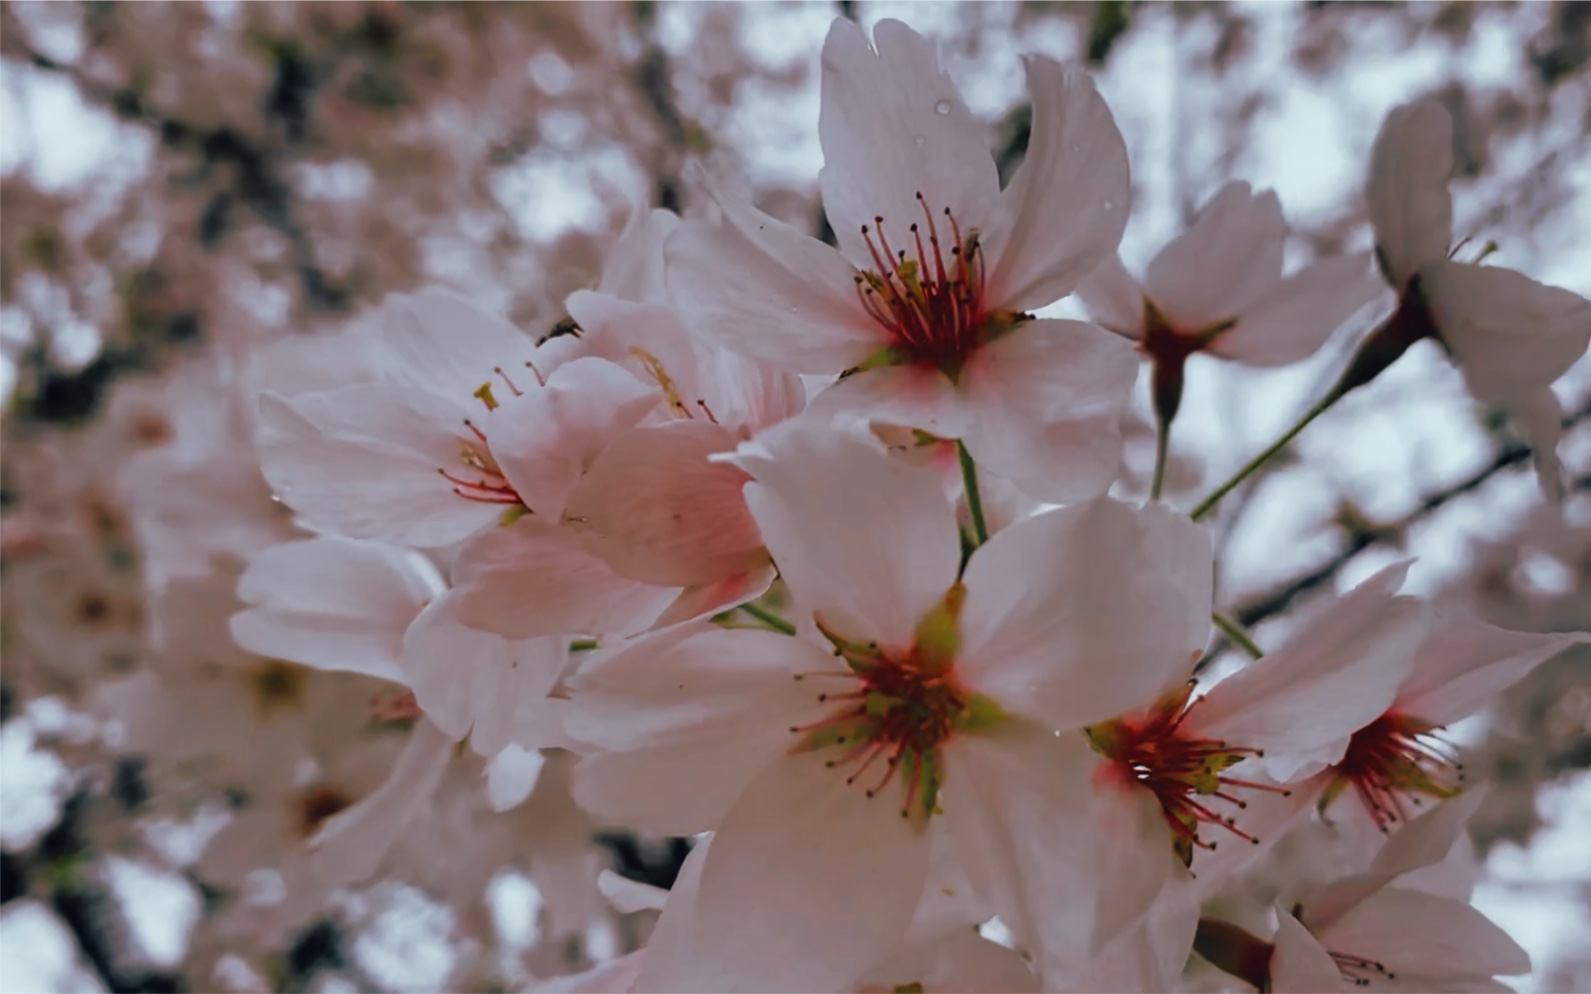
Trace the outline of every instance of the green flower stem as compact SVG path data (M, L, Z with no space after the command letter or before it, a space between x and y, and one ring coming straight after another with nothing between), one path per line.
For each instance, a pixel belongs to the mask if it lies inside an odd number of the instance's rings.
M793 623L767 610L752 603L741 604L739 609L776 631L783 634L792 636L796 634L797 628Z
M1190 513L1192 520L1199 521L1209 514L1223 497L1263 466L1269 460L1282 451L1312 422L1332 406L1344 393L1334 390L1304 414L1302 418L1275 442L1248 462L1233 476L1218 487L1198 504Z
M963 442L958 440L957 446L969 510L973 523L977 545L982 546L988 539L988 531L983 509L974 461Z
M573 652L590 651L598 648L598 641L593 639L582 639L580 640L574 640L570 643L569 650Z
M1225 635L1229 640L1240 647L1252 658L1257 660L1263 657L1263 652L1251 637L1238 622L1217 611L1212 613L1211 618L1213 622Z

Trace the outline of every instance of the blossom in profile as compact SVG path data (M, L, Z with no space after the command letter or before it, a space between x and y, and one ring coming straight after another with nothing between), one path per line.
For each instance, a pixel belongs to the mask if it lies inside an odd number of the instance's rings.
M1530 956L1505 932L1465 900L1421 890L1408 874L1438 862L1449 852L1477 805L1478 796L1445 802L1409 824L1406 830L1385 843L1365 871L1310 891L1301 900L1276 908L1277 928L1268 942L1227 921L1211 918L1200 921L1196 947L1209 961L1261 989L1287 994L1329 991L1505 991L1497 976L1529 973Z
M971 885L1044 965L1083 956L1094 939L1094 870L1087 779L1092 760L1080 729L1148 697L1163 679L1158 660L1189 657L1205 639L1212 574L1208 536L1185 518L1157 505L1138 510L1103 497L1012 523L972 554L963 573L957 518L933 471L890 456L874 441L805 417L765 432L732 457L752 478L745 495L799 611L798 624L829 644L765 631L686 626L655 634L581 668L566 729L592 748L576 771L575 797L596 816L672 836L717 829L692 909L667 910L642 972L642 989L836 989L852 981L903 940L929 876L931 839L941 832Z
M927 40L899 21L878 23L871 47L861 27L839 18L824 46L820 135L826 159L819 185L839 247L830 247L728 195L717 194L723 223L687 222L666 245L667 280L686 323L745 355L804 374L842 377L813 401L816 407L962 440L978 463L1018 484L1038 499L1065 501L1100 494L1115 477L1121 456L1116 421L1127 403L1136 368L1125 343L1081 322L1033 318L1031 312L1066 297L1117 246L1126 220L1130 190L1125 146L1108 108L1085 74L1036 55L1025 62L1033 106L1032 136L1024 163L1003 192L982 124L968 110Z
M1319 260L1283 278L1283 251L1288 229L1275 193L1254 191L1246 181L1232 181L1223 186L1197 214L1189 228L1165 245L1148 266L1140 282L1112 253L1077 290L1090 316L1098 325L1134 341L1153 364L1153 398L1161 425L1169 425L1180 405L1185 362L1197 352L1260 367L1284 366L1307 358L1350 316L1382 292L1371 273L1370 252Z
M1591 339L1591 301L1567 290L1542 284L1510 269L1456 261L1452 237L1452 203L1448 183L1453 170L1453 122L1446 108L1432 96L1395 108L1385 119L1374 144L1366 193L1380 270L1399 296L1399 309L1382 333L1367 343L1360 377L1372 376L1416 341L1433 336L1455 361L1475 399L1507 409L1533 450L1540 485L1550 497L1563 499L1563 469L1556 450L1561 436L1561 404L1549 386L1585 354Z

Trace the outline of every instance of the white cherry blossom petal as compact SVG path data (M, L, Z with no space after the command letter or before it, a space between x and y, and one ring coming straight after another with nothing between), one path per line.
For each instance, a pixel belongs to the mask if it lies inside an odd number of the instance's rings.
M828 768L821 753L780 756L761 772L726 815L704 863L686 940L695 953L678 977L648 977L647 989L710 991L840 990L854 982L886 951L899 942L911 920L928 871L929 836L901 817L897 806L882 797L870 798L860 786L846 786L844 773Z
M404 667L420 708L440 727L457 740L471 734L472 744L481 755L494 756L515 741L538 703L552 690L567 660L567 638L561 636L515 641L459 623L456 614L460 598L459 591L452 591L432 602L413 622L403 636Z
M1195 707L1184 726L1190 735L1226 740L1236 746L1263 749L1261 764L1285 783L1305 767L1331 764L1340 760L1353 733L1387 711L1432 621L1428 605L1413 598L1394 596L1410 565L1406 562L1391 565L1326 607L1292 633L1284 645L1215 686Z
M1033 994L1039 990L1038 977L1016 951L980 936L974 927L959 928L912 943L885 963L874 967L863 977L855 989L891 991L907 988L920 990L928 994L939 992L999 991L1009 994Z
M1129 402L1138 367L1137 357L1127 342L1092 325L1074 321L1040 320L1025 324L976 352L965 373L962 391L972 420L963 437L976 463L1009 480L1036 500L1067 502L1093 497L1105 491L1118 475L1121 458L1120 419Z
M939 370L910 365L882 367L857 373L840 379L815 396L808 407L809 416L835 418L846 422L879 423L915 428L943 438L958 438L973 429L976 423L976 412L961 391Z
M1435 97L1427 97L1393 109L1384 121L1373 145L1366 197L1381 264L1395 290L1401 292L1409 280L1423 265L1445 258L1452 232L1452 201L1447 185L1453 171L1453 126L1450 114Z
M666 247L668 282L673 303L686 324L708 338L743 355L797 373L835 375L858 364L889 345L889 333L866 313L857 294L854 267L835 249L747 205L718 198L725 217L720 225L688 220Z
M1105 497L1035 516L1007 527L974 553L964 575L968 593L962 616L962 659L957 665L972 688L1063 729L1079 728L1142 706L1186 670L1207 639L1212 600L1213 566L1209 534L1182 515L1158 503L1137 509Z
M1068 295L1118 247L1129 212L1131 189L1125 144L1110 111L1087 74L1039 55L1024 58L1032 104L1032 131L1025 160L1001 196L997 213L984 233L983 244L988 258L987 293L992 304L1018 312L1039 309Z
M1304 360L1315 353L1338 327L1358 310L1386 292L1372 274L1368 252L1321 260L1279 282L1243 312L1233 327L1215 337L1207 350L1212 354L1257 366L1281 366Z
M502 513L502 506L470 501L459 496L437 470L460 466L459 441L451 429L464 427L445 405L425 404L426 398L386 384L360 384L325 393L286 398L268 392L260 396L260 425L255 439L263 472L278 497L313 525L354 537L421 547L450 545L490 525Z
M1092 758L1081 734L1059 736L1040 725L1014 718L987 735L965 735L955 738L944 751L946 769L941 798L945 830L951 833L957 855L974 886L992 905L1023 947L1032 950L1041 964L1084 961L1095 943L1112 937L1095 935L1094 897L1101 883L1094 865L1093 823L1087 797Z
M1270 989L1278 994L1320 994L1324 992L1340 992L1348 989L1330 955L1317 939L1295 918L1284 909L1278 909L1278 929L1273 941L1275 946L1269 966Z
M903 648L911 645L919 620L941 600L955 580L960 560L959 534L953 508L945 498L935 471L890 457L874 439L833 430L821 421L802 417L769 430L739 448L732 460L755 478L745 489L746 502L761 528L767 547L795 599L832 629L851 639L875 639L886 647Z
M1124 777L1117 763L1096 763L1091 776L1096 850L1094 864L1101 880L1095 929L1098 936L1118 937L1139 925L1169 885L1188 876L1177 862L1164 812L1158 797L1136 780ZM1102 949L1106 943L1095 941L1094 945Z
M1515 271L1498 267L1439 261L1420 268L1420 287L1441 339L1451 351L1472 392L1483 401L1511 400L1553 382L1585 354L1591 341L1591 301L1565 289L1541 284Z
M852 21L837 17L831 25L822 54L822 104L818 128L825 162L819 177L824 207L841 246L852 261L862 268L875 269L860 230L882 216L884 230L893 240L908 241L908 226L925 220L917 193L936 215L949 208L965 230L983 225L999 194L999 176L988 148L987 127L967 109L950 77L940 69L933 44L900 21L885 19L874 26L872 47L863 29Z
M1545 661L1576 644L1591 642L1591 635L1579 632L1537 634L1500 629L1463 616L1440 615L1413 655L1412 669L1397 692L1396 709L1438 725L1447 725L1476 712Z
M668 238L677 231L681 223L679 215L670 210L637 208L633 211L624 231L606 253L598 285L599 291L633 302L665 303L667 298L665 281L664 246Z
M1391 972L1433 978L1488 978L1498 975L1514 975L1530 973L1530 957L1509 935L1470 904L1402 888L1387 888L1364 900L1319 932L1320 943L1333 952L1362 957L1384 964Z
M386 304L380 354L388 374L407 387L456 398L461 405L469 402L475 389L492 378L494 367L515 368L533 356L534 341L513 325L478 308L457 294L438 288L428 288L412 295L392 297Z
M527 799L535 787L545 762L545 756L537 749L529 749L511 743L488 760L485 773L488 801L493 811L502 812L516 807Z
M732 450L740 439L731 429L705 421L690 420L633 428L614 438L569 495L564 512L567 526L581 537L582 544L622 576L656 585L686 587L709 583L758 568L768 560L759 529L745 505L742 489L749 476L734 465L709 461L711 454Z
M258 655L283 659L327 670L357 672L404 683L406 677L400 666L402 632L432 597L444 589L439 574L422 555L388 546L331 536L273 546L254 558L238 582L238 596L248 607L231 618L231 631L238 644Z
M545 387L532 386L517 396L504 396L484 423L492 457L525 505L538 515L555 521L561 516L570 491L609 443L661 404L659 391L611 361L590 357L576 359L552 372Z
M1107 330L1134 340L1142 338L1145 312L1143 288L1121 261L1119 255L1112 253L1078 287L1076 293L1092 321Z
M311 872L325 884L336 887L365 879L374 873L403 830L427 808L455 751L455 740L431 722L421 719L415 726L390 775L382 785L353 806L332 816L309 842Z
M678 588L651 586L619 576L604 562L586 551L574 533L533 516L528 516L478 537L462 550L455 566L455 581L460 594L456 615L464 625L516 639L575 633L599 635L612 633L631 634L646 630L678 594Z
M793 744L790 728L818 718L824 710L816 698L822 678L796 680L796 674L839 672L839 664L831 655L802 640L768 632L687 626L649 636L616 655L591 661L576 677L574 704L564 724L571 735L592 747L574 773L574 793L582 806L600 818L666 835L686 835L715 828L755 774Z
M1561 504L1567 495L1564 467L1557 450L1563 434L1562 405L1550 387L1544 387L1526 392L1522 398L1510 405L1511 421L1516 431L1532 451L1532 460L1542 492L1550 501Z
M1232 181L1223 186L1199 211L1190 227L1167 244L1149 265L1144 280L1145 293L1174 327L1185 333L1200 332L1243 313L1280 281L1283 264L1283 244L1288 230L1279 201L1273 191L1254 192L1246 181Z

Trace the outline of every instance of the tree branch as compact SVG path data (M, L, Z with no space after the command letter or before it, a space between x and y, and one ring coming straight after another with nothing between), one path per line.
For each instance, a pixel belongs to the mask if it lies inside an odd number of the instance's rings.
M1286 610L1300 597L1329 583L1344 567L1361 553L1375 545L1400 543L1411 526L1428 517L1454 499L1478 489L1500 472L1529 461L1530 449L1522 445L1510 444L1499 451L1490 463L1469 476L1424 498L1414 509L1389 524L1360 529L1350 535L1348 544L1323 564L1285 583L1273 591L1239 606L1230 613L1249 628ZM1567 416L1562 422L1565 432L1591 418L1591 406ZM1591 473L1574 480L1575 489L1591 486Z

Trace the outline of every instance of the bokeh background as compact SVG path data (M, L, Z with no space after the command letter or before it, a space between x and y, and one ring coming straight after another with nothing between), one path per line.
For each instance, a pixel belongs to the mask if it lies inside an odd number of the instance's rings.
M1022 160L1029 120L1018 53L1038 52L1091 65L1132 152L1135 203L1122 257L1140 265L1228 178L1275 188L1294 227L1290 262L1370 246L1361 193L1369 145L1386 110L1419 94L1438 93L1456 120L1455 228L1504 266L1591 295L1591 3L1473 3L235 3L214 3L0 2L0 379L3 383L0 794L0 988L7 990L511 990L630 948L640 926L594 896L598 868L667 885L685 846L606 832L573 809L556 756L525 806L497 816L470 801L479 769L442 791L434 818L406 835L375 881L301 908L281 899L282 862L326 814L384 777L402 737L369 733L369 688L245 655L225 635L237 572L247 555L294 533L251 462L248 382L265 348L359 323L388 294L442 282L540 336L557 325L566 293L594 283L604 249L637 205L699 211L698 169L745 184L768 211L825 235L817 193L818 54L830 19L900 17L938 40L1006 175ZM1497 412L1476 407L1430 342L1315 425L1276 466L1228 500L1219 521L1221 604L1273 645L1317 592L1349 586L1397 557L1418 556L1412 589L1510 628L1591 629L1591 363L1582 360L1557 386L1570 425L1562 448L1574 487L1562 510L1544 507L1524 452ZM1484 876L1474 899L1536 957L1522 991L1591 991L1591 654L1581 648L1547 664L1485 716L1453 729L1491 793L1471 831ZM1176 435L1168 498L1185 505L1268 442L1315 398L1377 315L1368 308L1310 363L1258 373L1194 358ZM1154 449L1146 397L1139 397L1121 494L1142 495Z

